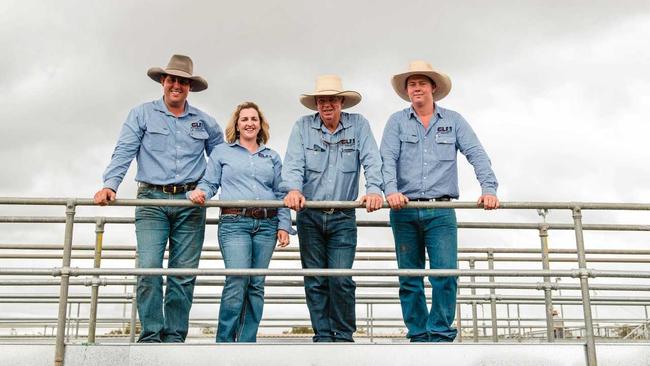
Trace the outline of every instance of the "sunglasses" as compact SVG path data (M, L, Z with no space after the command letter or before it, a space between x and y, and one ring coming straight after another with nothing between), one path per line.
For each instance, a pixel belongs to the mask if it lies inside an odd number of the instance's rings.
M190 80L185 78L175 76L171 75L167 75L166 78L166 79L169 83L173 84L177 82L181 85L186 86L190 84Z

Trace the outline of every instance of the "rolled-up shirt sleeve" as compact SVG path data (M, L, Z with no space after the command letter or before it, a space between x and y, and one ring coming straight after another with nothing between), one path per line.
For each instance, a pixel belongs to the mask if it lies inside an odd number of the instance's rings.
M377 194L382 195L383 188L382 167L382 162L378 147L368 121L360 115L358 123L360 129L359 133L360 139L360 161L364 169L364 173L366 180L366 194Z
M288 141L287 150L285 155L284 164L282 168L282 181L280 184L280 188L282 191L287 192L294 190L302 191L305 171L305 160L303 142L299 123L296 123L293 128Z
M286 192L282 191L280 188L282 181L281 173L282 171L282 162L278 154L274 154L274 158L273 162L274 166L274 176L273 189L275 196L278 200L282 200L286 196ZM284 230L293 235L297 234L297 231L293 229L291 220L291 216L290 209L286 208L279 208L278 212L278 216L279 222L278 229Z
M206 199L209 199L215 196L221 184L222 166L220 160L220 156L215 149L213 150L208 159L206 170L204 176L200 180L196 188L203 191L206 195Z
M124 177L132 161L135 157L140 149L145 128L142 119L141 108L135 108L130 111L125 122L122 127L116 146L112 155L111 160L103 175L104 188L109 188L116 192Z
M400 153L400 145L398 125L397 126L398 121L391 117L388 121L384 129L380 149L380 153L382 161L382 167L381 169L383 180L385 196L398 192L397 179L397 163Z
M458 114L457 131L457 146L460 152L465 156L469 163L473 166L476 177L480 184L482 190L482 194L496 195L498 186L497 177L492 169L490 159L473 130L463 117Z

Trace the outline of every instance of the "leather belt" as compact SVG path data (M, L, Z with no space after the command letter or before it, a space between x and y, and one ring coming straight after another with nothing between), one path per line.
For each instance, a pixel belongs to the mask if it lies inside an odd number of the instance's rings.
M429 201L427 202L436 201L451 201L451 197L449 196L441 196L443 197L431 198L421 198L409 199L409 201Z
M228 214L240 215L242 216L256 218L254 219L272 218L277 216L278 210L275 208L221 208L221 215Z
M141 182L140 181L139 187L156 189L165 193L174 194L182 193L193 190L197 187L197 182L178 185L157 185Z

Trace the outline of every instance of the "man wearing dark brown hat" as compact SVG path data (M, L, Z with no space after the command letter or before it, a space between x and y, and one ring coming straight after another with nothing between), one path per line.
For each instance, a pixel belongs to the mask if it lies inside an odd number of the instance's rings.
M393 88L401 98L411 103L410 107L393 114L385 126L380 149L383 162L382 170L387 200L391 208L390 221L394 237L399 269L425 269L425 249L428 253L430 269L457 269L457 226L455 213L452 208L418 209L403 209L406 203L412 201L448 201L459 198L457 166L457 150L461 152L473 166L483 192L477 202L488 210L498 208L499 204L496 194L498 184L488 156L468 123L456 112L440 107L436 102L447 96L452 86L448 76L434 69L425 61L413 61L406 72L395 75L392 80ZM452 325L455 316L457 283L456 277L428 277L432 287L432 306L428 312L422 277L400 277L400 299L404 321L408 329L407 337L413 342L452 342L458 332Z
M335 75L321 75L317 79L315 92L301 95L300 101L304 106L319 113L304 116L296 122L290 135L282 173L281 188L288 192L284 200L286 206L297 211L296 218L302 264L303 268L351 268L354 260L357 241L355 209L303 209L305 200L356 200L359 192L359 177L363 166L366 180L366 193L360 200L369 212L381 208L383 201L381 194L382 189L381 164L378 148L367 120L361 114L341 112L357 104L362 100L358 92L343 89L341 79ZM313 342L351 342L356 328L355 319L355 283L350 276L327 277L323 276L305 276L304 283L307 303L314 332Z
M95 194L94 201L100 205L106 205L115 200L117 190L133 158L137 160L138 199L153 199L186 200L185 192L194 189L198 180L203 176L206 166L206 156L217 145L223 142L222 130L211 116L192 106L186 100L190 91L196 92L208 89L207 81L193 74L193 62L188 56L173 55L166 68L155 67L148 70L147 75L163 87L163 98L140 105L131 110L123 126L110 163L103 175L104 187ZM169 241L168 268L197 268L204 239L205 219L205 207L158 207L136 207L135 220L137 243L137 268L162 268L165 249ZM189 312L192 304L195 276L168 276L163 305L162 276L139 276L137 286L137 303L142 329L138 342L149 343L172 342L184 342L188 331Z

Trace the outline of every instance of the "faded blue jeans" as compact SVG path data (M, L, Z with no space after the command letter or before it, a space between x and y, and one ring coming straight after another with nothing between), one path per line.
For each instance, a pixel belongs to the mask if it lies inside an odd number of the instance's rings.
M162 268L165 249L169 241L168 268L197 268L204 240L206 209L198 207L165 207L143 206L135 209L135 222L137 242L138 268ZM168 276L163 307L162 276L139 276L137 282L137 306L142 329L138 342L148 343L171 342L184 342L188 331L189 313L192 305L195 276ZM187 200L185 193L169 194L150 188L139 187L137 199L156 199Z
M226 268L268 268L276 243L278 227L278 218L257 219L238 215L221 215L218 231L218 240ZM258 329L263 313L265 276L227 276L222 293L216 339L217 342L255 342Z
M333 268L348 269L352 268L356 250L357 238L356 217L354 209L347 209L329 214L317 209L305 209L297 213L297 229L298 233L302 266L304 268ZM306 299L314 332L313 342L353 342L353 334L356 330L355 301L356 284L350 276L331 277L319 276L304 276L304 282Z
M404 209L390 211L390 221L394 237L398 265L398 269L425 269L425 249L428 253L430 269L457 269L457 224L454 209L435 209ZM399 294L404 322L408 330L407 336L413 342L421 341L436 342L452 342L456 336L457 330L451 326L455 318L456 304L457 277L428 277L432 287L432 306L428 312L424 289L423 277L399 277L400 286Z

